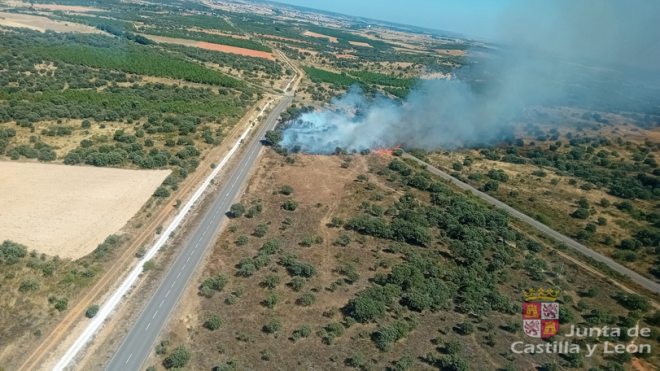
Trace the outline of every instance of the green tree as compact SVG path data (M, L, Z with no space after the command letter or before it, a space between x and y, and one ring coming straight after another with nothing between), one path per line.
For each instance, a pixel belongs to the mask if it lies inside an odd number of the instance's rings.
M290 199L285 201L282 207L286 210L289 211L295 211L298 206L298 202Z
M156 197L166 198L170 196L170 191L166 188L162 186L161 186L157 188L153 195Z
M272 290L273 289L278 285L280 284L280 277L277 275L272 274L267 276L266 275L265 281L264 279L263 285Z
M93 305L89 306L86 312L86 316L89 318L91 318L95 317L98 312L100 308L98 305Z
M571 214L574 218L581 219L587 219L591 215L589 210L584 208L579 208Z
M244 214L245 212L245 208L241 203L237 203L230 206L230 216L234 218L238 218Z
M268 324L264 326L263 331L272 334L278 332L282 329L282 324L280 320L278 319L272 319Z

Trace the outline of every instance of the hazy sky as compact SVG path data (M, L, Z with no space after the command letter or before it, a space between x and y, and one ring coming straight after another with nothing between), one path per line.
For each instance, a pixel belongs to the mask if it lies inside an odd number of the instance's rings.
M510 0L370 0L276 0L281 3L303 6L346 14L393 22L462 33L468 36L489 37L500 15L510 4Z

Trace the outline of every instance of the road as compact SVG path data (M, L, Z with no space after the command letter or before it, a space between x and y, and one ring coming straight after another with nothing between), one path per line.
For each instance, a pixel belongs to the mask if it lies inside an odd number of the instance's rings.
M281 103L275 107L257 134L250 143L240 162L202 220L139 317L108 365L106 371L137 371L143 369L142 364L148 356L154 349L155 342L173 309L179 300L197 266L203 257L222 221L237 195L251 168L254 164L262 147L261 141L264 137L266 131L273 128L279 115L292 101L292 97L285 97Z
M551 229L547 226L492 197L467 184L460 181L446 173L418 159L409 154L404 153L404 157L412 159L423 165L426 165L430 172L450 181L457 186L465 190L469 190L475 195L501 209L505 210L511 215L529 224L550 236L581 252L583 254L605 264L614 270L629 277L638 284L655 293L660 293L660 284L657 283L635 272L596 252L572 239L561 234Z

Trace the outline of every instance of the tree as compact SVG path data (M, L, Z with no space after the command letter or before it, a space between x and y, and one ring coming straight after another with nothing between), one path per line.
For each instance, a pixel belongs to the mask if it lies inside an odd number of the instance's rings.
M573 217L579 219L587 219L591 215L589 210L585 208L579 208L570 215Z
M306 338L310 336L312 332L312 331L309 325L302 325L301 327L293 332L293 337L296 341L297 340L301 338Z
M91 318L95 317L98 312L100 308L98 305L93 305L89 306L86 312L86 316L89 318Z
M456 162L452 164L452 168L456 171L461 171L463 168L463 164L459 162Z
M485 192L496 191L498 190L499 186L499 185L498 181L494 180L490 180L485 184L483 189L484 189Z
M600 205L605 208L609 207L610 205L610 201L608 199L604 198L602 198L600 202Z
M474 327L473 323L468 321L464 321L464 322L459 324L458 327L460 330L464 335L468 335L474 332Z
M191 357L191 353L185 346L181 345L173 350L169 357L164 360L164 364L166 368L182 368L186 366Z
M294 291L300 291L304 286L306 282L306 281L304 278L300 277L294 277L290 283L291 286Z
M230 216L234 218L238 218L244 214L245 212L245 208L241 203L237 203L230 206Z
M344 233L341 233L339 237L337 238L336 243L337 245L344 246L348 245L351 241L351 239L349 235Z
M272 131L267 131L265 135L266 140L265 141L267 145L272 146L276 145L277 144L283 140L283 136L281 132L281 131L274 130Z
M333 217L331 221L331 225L336 228L341 226L345 223L344 222L341 218L335 217Z
M162 186L161 186L157 188L153 195L156 197L158 197L165 198L170 196L170 191L166 188Z
M448 342L445 344L445 353L450 354L459 354L462 349L462 344L457 340L453 340Z

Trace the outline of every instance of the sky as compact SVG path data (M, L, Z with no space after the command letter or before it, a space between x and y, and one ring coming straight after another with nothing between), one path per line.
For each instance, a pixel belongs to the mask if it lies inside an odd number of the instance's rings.
M496 26L501 15L510 5L510 0L415 0L276 0L281 3L308 7L350 15L423 27L460 33L470 37L489 38Z

